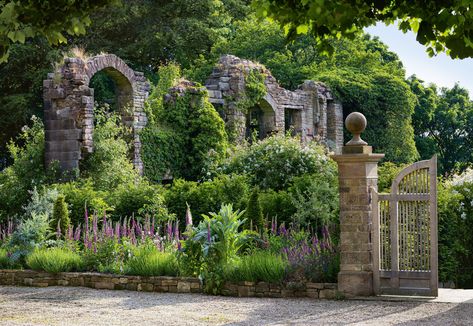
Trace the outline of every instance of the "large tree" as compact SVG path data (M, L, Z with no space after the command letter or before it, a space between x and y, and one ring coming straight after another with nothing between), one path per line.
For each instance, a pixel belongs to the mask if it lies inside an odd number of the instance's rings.
M423 82L414 76L409 79L412 91L417 95L417 102L413 121L416 137L416 144L422 158L426 159L431 157L434 153L438 153L440 166L439 171L445 175L450 175L454 173L461 172L471 165L473 158L473 102L470 98L467 90L457 85L450 89L442 88L439 93L434 85L425 86Z
M327 50L332 50L331 44L327 40L331 38L347 37L352 39L366 27L373 25L377 22L393 23L398 22L400 29L405 32L409 30L416 33L418 42L426 46L429 55L444 51L454 58L473 57L473 15L472 0L429 1L423 0L392 0L388 1L376 0L371 1L355 0L324 1L318 0L253 0L261 17L269 17L279 22L287 31L290 37L310 31L318 40L321 46Z

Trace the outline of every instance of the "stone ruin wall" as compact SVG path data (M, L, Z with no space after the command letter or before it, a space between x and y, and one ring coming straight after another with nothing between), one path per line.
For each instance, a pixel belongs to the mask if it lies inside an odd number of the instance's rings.
M48 74L48 78L43 81L44 114L45 118L45 164L49 165L54 161L58 161L62 171L70 171L79 167L79 161L93 151L93 135L94 121L93 117L94 101L94 90L88 86L91 79L97 72L104 70L115 81L117 88L117 101L123 122L132 128L134 137L133 152L133 162L138 171L142 172L143 166L140 156L141 146L138 133L147 124L147 119L143 109L145 100L148 96L150 86L143 74L132 70L125 62L115 55L111 54L93 56L85 61L79 58L65 58L64 63L55 73Z
M147 120L144 110L144 103L149 94L150 86L143 74L132 70L123 60L112 54L103 54L84 60L80 58L65 58L64 63L55 73L48 74L48 78L43 82L45 127L45 162L48 166L54 161L58 161L62 171L69 171L79 168L79 162L93 151L94 105L94 89L89 87L90 79L99 71L103 71L112 77L117 87L117 100L123 122L132 128L134 137L133 150L133 162L138 171L142 173L143 165L140 155L141 145L138 132L145 127ZM337 153L343 145L343 112L341 104L335 100L329 88L320 82L306 81L294 91L283 89L268 70L261 65L228 54L221 58L205 85L209 95L209 100L217 109L227 125L232 124L236 127L238 143L246 138L248 115L237 106L237 101L245 91L245 75L255 69L264 74L267 93L258 105L262 112L260 122L261 139L270 134L285 132L285 114L288 109L292 116L294 131L299 134L304 142L315 140L328 146Z
M283 132L285 131L285 113L288 109L293 116L294 128L304 142L312 140L316 140L327 145L337 153L343 145L343 110L341 105L333 96L329 88L322 83L313 81L306 81L294 91L284 89L264 66L230 55L222 57L204 86L208 89L210 102L218 108L226 124L233 124L237 126L238 141L243 141L246 134L246 126L247 114L239 109L236 101L245 91L245 75L255 69L267 76L265 82L267 93L259 105L263 112L263 116L260 122L265 135Z

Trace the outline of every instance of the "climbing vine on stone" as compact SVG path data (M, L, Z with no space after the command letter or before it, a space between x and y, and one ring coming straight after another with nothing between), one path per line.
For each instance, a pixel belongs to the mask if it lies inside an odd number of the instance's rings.
M249 109L258 104L261 99L266 95L266 87L264 83L266 77L265 74L258 70L254 69L249 72L245 74L245 91L242 95L237 101L237 105L239 109L246 113Z
M205 172L224 158L228 142L223 121L208 100L206 89L197 84L184 81L170 90L161 108L151 108L155 113L156 123L145 128L140 135L143 146L142 158L144 163L144 172L146 176L155 181L159 181L166 177L181 177L190 180L200 180L205 177ZM151 107L157 102L150 102Z

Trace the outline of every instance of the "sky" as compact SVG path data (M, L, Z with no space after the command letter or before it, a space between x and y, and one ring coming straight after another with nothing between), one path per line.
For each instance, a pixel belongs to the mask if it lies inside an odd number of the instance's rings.
M473 97L473 59L452 59L444 53L439 54L433 57L429 57L425 50L425 47L416 41L414 33L410 32L405 34L397 29L397 26L393 25L387 26L381 23L364 30L373 36L378 36L383 43L387 44L390 51L397 53L406 70L406 77L410 76L414 74L420 79L428 83L434 83L441 87L453 87L456 82L468 90L471 98Z

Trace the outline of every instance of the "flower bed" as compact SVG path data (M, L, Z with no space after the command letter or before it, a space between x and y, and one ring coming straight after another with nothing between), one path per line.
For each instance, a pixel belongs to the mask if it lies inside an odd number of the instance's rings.
M41 287L56 286L67 286L86 287L98 289L142 291L149 292L188 293L202 293L203 291L199 278L183 277L153 276L149 277L139 276L130 276L96 273L79 273L75 272L51 273L28 270L0 270L0 285L29 286ZM335 299L337 285L333 283L291 283L275 284L264 282L245 282L226 282L223 288L222 294L228 296L251 297L305 297L325 299Z

